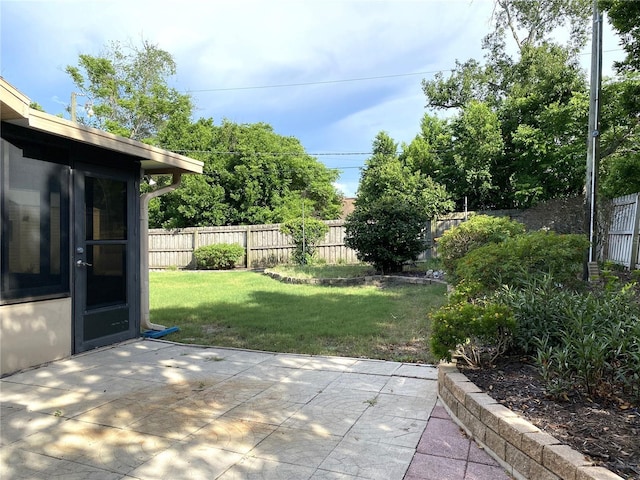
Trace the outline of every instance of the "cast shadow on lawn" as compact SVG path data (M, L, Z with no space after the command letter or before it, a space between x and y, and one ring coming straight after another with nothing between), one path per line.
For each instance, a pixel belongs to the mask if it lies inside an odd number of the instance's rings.
M371 358L386 358L380 351L381 345L399 344L405 345L428 334L428 310L444 301L444 286L408 286L381 293L371 289L355 289L325 288L317 293L302 295L263 291L252 292L244 303L222 302L207 302L187 307L152 309L152 322L171 326L178 326L180 331L170 335L165 339L179 342L281 352L354 356L365 356ZM424 350L414 359L401 359L405 361L431 361L430 353Z

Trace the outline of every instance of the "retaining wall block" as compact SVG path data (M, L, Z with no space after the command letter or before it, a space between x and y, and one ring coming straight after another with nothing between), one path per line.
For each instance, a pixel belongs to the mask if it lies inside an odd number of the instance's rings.
M563 480L540 464L536 463L532 463L530 471L530 480Z
M575 480L578 467L592 466L593 464L584 457L584 455L567 445L559 444L561 445L553 445L545 446L543 450L543 465L561 478L567 480Z
M457 400L459 402L464 405L467 393L482 393L481 389L471 382L467 381L463 381L451 382L448 388ZM447 377L448 379L458 374L449 374ZM465 379L467 378L463 376Z
M502 460L506 461L506 442L500 435L488 427L485 432L485 444L496 456Z
M616 474L605 468L597 466L591 466L589 467L578 467L576 474L576 480L622 480L622 478Z
M543 480L623 480L621 477L602 467L595 466L583 455L535 426L483 392L458 371L454 364L441 363L438 370L438 390L441 400L454 417L473 438L484 445L489 453L501 463L508 472L518 479Z
M503 405L501 404L488 404L484 409L481 414L481 419L484 424L496 432L500 432L500 420L503 418L507 418L516 417L517 415L512 411Z
M484 443L486 431L486 426L475 416L466 408L462 404L458 404L458 413L457 417L465 426L471 433L472 437L480 442Z
M524 478L531 478L531 467L536 462L523 452L509 443L507 441L506 448L506 462Z
M530 432L522 434L522 441L521 448L523 452L540 464L543 464L543 447L550 445L557 445L562 443L559 440L545 432L540 431L536 432Z
M464 405L476 418L481 419L482 415L482 411L487 408L488 405L496 405L499 403L487 394L481 393L471 392L466 395Z
M523 418L518 416L514 416L512 417L501 417L499 421L499 434L508 442L517 448L521 450L522 440L522 435L525 433L533 433L542 432L539 428L534 426L530 422Z

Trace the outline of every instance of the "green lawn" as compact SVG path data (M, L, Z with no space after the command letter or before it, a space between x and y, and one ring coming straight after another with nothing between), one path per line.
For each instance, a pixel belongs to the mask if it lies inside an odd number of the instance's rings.
M329 355L336 355L431 363L435 361L430 354L427 339L429 328L427 313L445 302L445 285L392 286L381 288L372 286L350 287L331 287L285 284L256 272L151 272L150 277L151 322L179 327L180 331L164 338L178 342L244 348L269 351Z

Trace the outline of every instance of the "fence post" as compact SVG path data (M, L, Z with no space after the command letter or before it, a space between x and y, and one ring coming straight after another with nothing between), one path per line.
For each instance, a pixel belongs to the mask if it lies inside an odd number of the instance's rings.
M192 245L192 256L190 264L195 267L196 263L196 262L194 254L195 250L199 247L199 229L195 228L193 232Z
M631 251L629 268L631 270L635 269L636 265L638 262L639 238L640 234L640 193L636 193L635 204L635 215L632 234Z
M249 269L251 264L252 259L251 258L251 227L247 226L245 230L245 234L246 262L246 268Z
M438 225L438 218L434 217L430 222L431 243L430 252L430 258L437 258L438 254L435 240L436 240L437 229Z

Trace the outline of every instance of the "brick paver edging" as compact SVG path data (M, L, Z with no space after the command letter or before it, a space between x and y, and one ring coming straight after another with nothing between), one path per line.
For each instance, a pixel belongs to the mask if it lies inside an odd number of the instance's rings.
M438 392L441 400L455 422L459 425L515 478L537 480L624 480L620 477L604 467L596 466L577 451L536 427L532 424L492 398L474 384L451 363L447 364L439 364L438 377Z
M265 268L264 273L270 277L285 283L318 285L337 286L372 285L382 283L388 283L425 284L446 284L447 282L439 279L424 277L411 277L396 275L377 275L349 278L298 278L283 275Z

